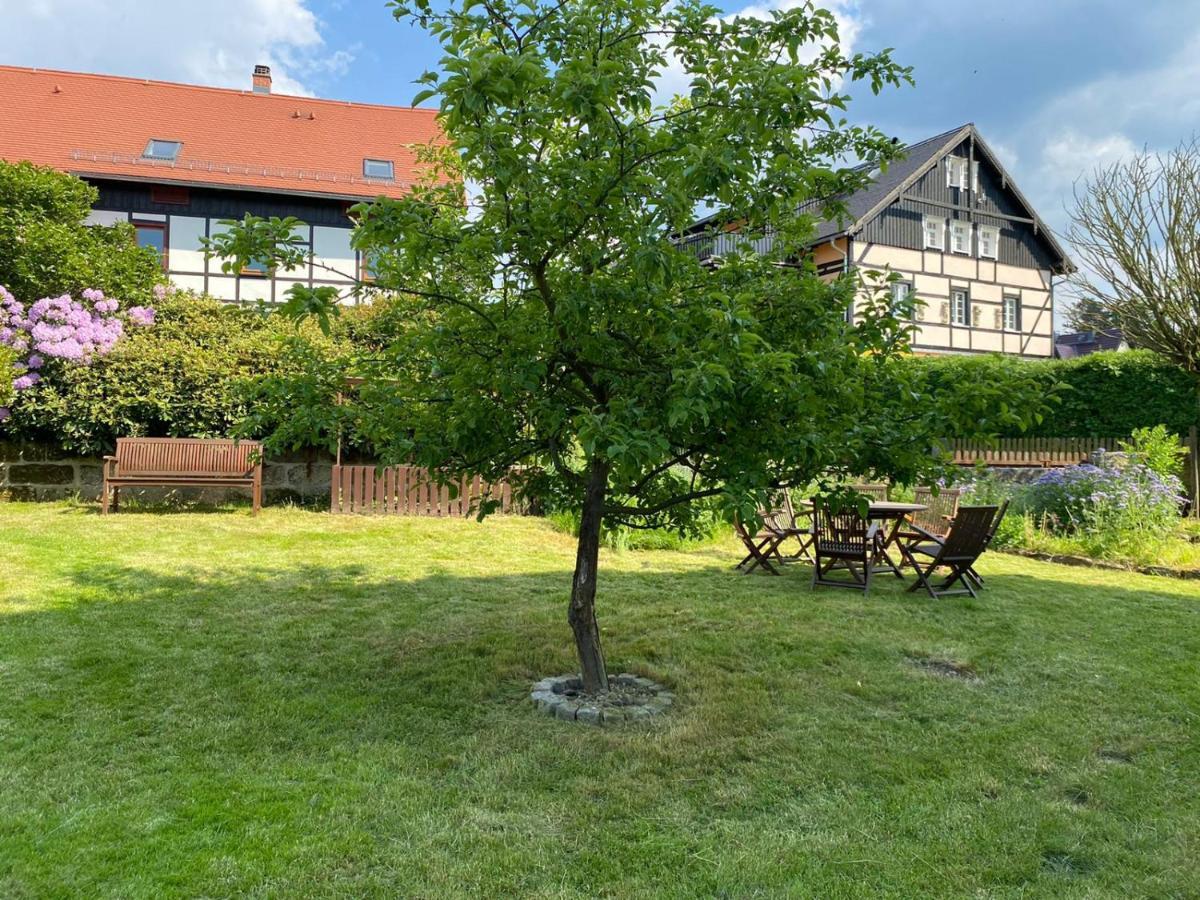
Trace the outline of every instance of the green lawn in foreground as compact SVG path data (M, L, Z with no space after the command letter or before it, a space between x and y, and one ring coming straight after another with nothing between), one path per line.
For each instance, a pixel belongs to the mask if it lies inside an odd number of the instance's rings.
M732 575L733 543L693 552L605 553L599 605L611 667L657 677L677 689L679 711L656 726L602 731L539 717L524 699L532 680L573 668L564 608L573 542L539 520L357 519L291 511L99 515L64 505L0 505L0 897L325 896L745 897L750 896L1196 896L1200 889L1200 584L1066 568L992 554L982 566L989 588L981 598L934 601L881 578L870 595L809 587L803 566L778 579ZM918 663L930 657L965 665L975 680L937 675Z

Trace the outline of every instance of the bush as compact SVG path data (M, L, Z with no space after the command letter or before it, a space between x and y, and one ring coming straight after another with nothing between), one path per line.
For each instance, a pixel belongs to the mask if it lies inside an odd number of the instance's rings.
M1010 370L1020 370L1039 380L1047 393L1060 384L1059 401L1052 413L1026 431L1000 430L1000 437L1036 436L1041 437L1125 437L1140 428L1162 425L1172 434L1186 434L1189 428L1200 423L1197 396L1197 383L1191 376L1150 351L1102 352L1071 360L1025 360L997 355L978 357L917 357L910 361L928 378L929 389L937 392L960 391L974 384L991 383Z
M97 195L97 190L74 176L22 162L14 164L0 161L0 280L17 298L30 303L42 298L79 293L92 287L128 306L151 302L153 287L165 280L155 251L137 246L131 225L89 226L84 224Z
M285 339L297 333L291 324L276 317L180 292L155 301L157 317L154 327L130 333L111 352L85 367L64 368L23 396L6 432L17 439L55 445L68 452L91 455L110 451L117 436L172 436L227 437L248 413L248 386L256 377L284 372L293 363ZM334 342L307 333L303 336L325 352L333 353Z
M1145 465L1158 475L1164 477L1181 477L1183 469L1183 461L1188 452L1176 435L1169 433L1165 425L1157 425L1151 428L1142 428L1134 430L1130 441L1120 443L1121 450Z

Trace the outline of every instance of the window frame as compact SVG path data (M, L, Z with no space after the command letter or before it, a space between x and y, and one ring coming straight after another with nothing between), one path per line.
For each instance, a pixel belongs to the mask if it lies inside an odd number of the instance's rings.
M393 160L377 158L364 158L363 163L363 177L366 178L379 181L395 181L395 165ZM369 170L372 164L383 165L387 165L388 175L380 175L372 174Z
M924 215L922 225L924 249L931 249L945 252L946 246L946 233L947 219L943 217ZM930 243L931 232L929 227L931 223L936 223L938 240L936 244Z
M1022 329L1021 300L1020 295L1004 294L1002 298L1001 321L1003 332L1020 333ZM1010 309L1012 313L1010 325Z
M911 297L914 291L914 283L910 280L905 279L901 280L893 281L890 286L890 310L894 315L896 311L898 303ZM897 297L899 288L904 288L904 293L903 297Z
M950 252L961 255L972 256L972 230L971 223L961 219L951 219L949 227L950 233ZM965 231L965 249L958 249L956 238L957 236L956 231L959 227Z
M947 186L962 189L968 189L970 185L969 180L971 176L969 159L948 154L947 159Z
M950 311L949 320L949 325L961 327L971 327L971 305L970 292L968 288L951 287L949 298ZM962 301L962 318L960 321L957 315L957 306L956 302L960 297Z
M182 141L171 139L160 139L152 138L148 140L142 155L143 158L151 160L173 162L177 161L183 145ZM155 144L168 144L174 146L174 152L169 155L165 155L152 153L152 149Z
M979 257L983 259L998 260L1000 237L1000 228L996 226L979 224L977 228L978 236ZM991 253L984 253L985 242L984 244L985 235L991 236Z
M149 247L137 240L140 230L150 230L159 232L161 236L162 246L159 252L161 268L165 272L169 272L169 241L168 224L166 220L150 220L137 218L136 214L132 214L129 221L135 232L135 241L139 248Z

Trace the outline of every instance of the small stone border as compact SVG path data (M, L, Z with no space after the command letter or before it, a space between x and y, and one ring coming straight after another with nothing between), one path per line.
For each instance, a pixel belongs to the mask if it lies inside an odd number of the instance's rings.
M1171 577L1186 580L1200 580L1200 569L1180 569L1164 566L1138 566L1071 555L1061 555L1019 548L1003 548L1000 552L1036 560L1064 565L1164 577Z
M546 678L533 685L530 697L539 711L564 721L576 721L599 726L611 726L629 722L644 721L665 714L674 704L674 694L665 687L651 680L627 672L609 678L611 690L609 698L582 697L582 678L578 675L566 675Z

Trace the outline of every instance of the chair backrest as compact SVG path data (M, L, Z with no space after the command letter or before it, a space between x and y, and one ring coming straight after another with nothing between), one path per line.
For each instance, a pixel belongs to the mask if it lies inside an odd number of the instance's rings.
M1006 498L1000 506L994 518L988 534L987 539L989 546L1009 508L1010 501Z
M861 484L855 484L848 486L857 493L864 495L873 500L887 501L889 493L889 485L878 483L865 483Z
M218 439L154 438L118 438L116 444L117 471L122 476L172 476L176 477L227 476L241 477L251 475L257 464L250 457L261 458L262 443L255 441L235 441Z
M960 506L939 554L939 560L974 560L985 550L990 539L992 525L998 512L998 506Z
M919 505L925 505L927 509L915 513L911 516L912 522L925 531L939 537L943 537L948 533L950 526L948 519L952 519L958 511L961 494L961 489L943 488L935 495L931 487L917 487L914 492L914 502Z
M835 513L829 506L818 499L813 499L813 527L818 549L823 542L833 542L846 545L861 545L865 547L870 523L852 507L846 507Z

